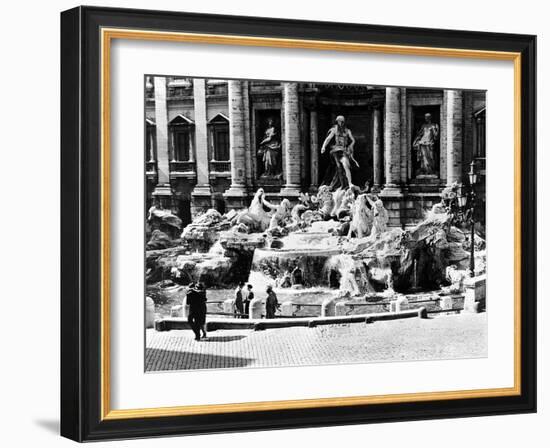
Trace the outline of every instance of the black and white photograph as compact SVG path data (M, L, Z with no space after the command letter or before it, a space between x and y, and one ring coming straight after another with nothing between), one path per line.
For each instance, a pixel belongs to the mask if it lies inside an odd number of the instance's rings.
M483 358L488 354L486 291L486 91L461 89L148 75L144 77L145 273L145 372L156 372L201 369L259 368L338 364Z

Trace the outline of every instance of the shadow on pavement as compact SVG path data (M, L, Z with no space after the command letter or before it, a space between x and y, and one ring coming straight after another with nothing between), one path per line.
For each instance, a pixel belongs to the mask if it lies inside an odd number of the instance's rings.
M200 342L226 342L237 341L245 338L247 336L241 335L235 335L233 336L207 336L206 340L201 338Z
M172 370L216 369L221 368L231 368L246 367L252 363L255 359L243 357L218 355L203 353L193 353L185 351L176 351L160 349L146 348L145 359L145 372Z

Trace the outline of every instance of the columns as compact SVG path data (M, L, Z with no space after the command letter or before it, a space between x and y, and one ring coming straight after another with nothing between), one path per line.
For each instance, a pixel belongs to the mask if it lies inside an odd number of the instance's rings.
M401 196L401 143L401 90L398 88L392 88L388 87L386 90L385 115L384 146L384 155L386 183L384 188L381 193L382 196Z
M283 197L297 198L300 192L301 168L300 126L299 113L298 83L283 83L284 88L283 92L284 140L283 146L285 153L285 167L284 171L286 182L284 187L279 194Z
M245 109L243 97L243 82L235 80L228 80L228 87L229 116L230 124L229 132L230 144L231 174L231 183L230 188L223 194L228 200L228 208L239 208L244 206L247 198L246 181L245 114Z
M318 137L318 120L317 111L312 110L310 113L309 129L310 137L310 156L311 154L310 163L311 161L310 170L310 178L311 176L310 188L312 192L317 192L319 174L318 173L319 158Z
M373 110L373 188L376 192L381 190L383 178L383 161L382 134L381 125L382 117L380 107Z
M407 129L408 129L407 116L407 88L400 88L400 102L401 106L400 115L400 139L401 157L400 161L401 167L400 181L403 186L403 190L407 189L409 157L410 153L408 139L409 139Z
M205 211L211 207L211 188L209 182L209 160L207 130L206 95L206 87L204 79L195 78L193 81L193 91L195 119L195 148L196 152L195 157L196 163L197 183L192 193L192 211L194 216L203 211Z
M155 145L155 141L154 133L152 132L151 131L147 137L150 141L149 142L149 147L150 149L148 155L147 153L148 160L146 161L150 162L154 162L155 160L155 150L154 152Z
M154 191L153 195L158 197L165 202L162 206L168 206L166 199L171 196L171 192L169 175L170 171L169 166L168 127L168 120L166 94L166 77L154 76L154 83L155 112L156 130L157 154L157 163L158 181Z
M473 95L473 91L463 91L463 131L462 172L462 176L465 176L469 170L470 164L475 156L474 137L474 121L473 116L474 112ZM470 148L470 150L466 149Z
M462 130L463 118L463 95L462 91L456 90L444 90L444 106L446 113L447 139L446 137L447 169L447 185L451 185L454 182L461 182L462 178L462 152L463 134Z
M302 107L302 103L299 101L299 115L300 143L304 142L304 146L301 145L300 168L300 185L306 185L310 177L310 173L309 173L311 165L310 153L305 146L305 143L308 139L309 130L308 127L308 116L304 107Z
M254 175L253 160L255 157L255 150L251 141L250 105L249 81L242 81L242 87L244 119L244 126L245 138L244 142L245 150L245 157L246 163L245 170L246 185L252 186L254 181Z

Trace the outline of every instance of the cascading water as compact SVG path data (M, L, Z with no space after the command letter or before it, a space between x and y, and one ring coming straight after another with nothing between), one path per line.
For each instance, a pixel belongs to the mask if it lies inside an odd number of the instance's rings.
M292 274L300 271L300 287L309 287L329 286L328 282L320 274L328 259L342 252L338 244L338 237L326 232L307 231L309 232L295 232L279 239L278 247L259 248L254 250L251 270L248 281L251 283L256 282L263 287L268 285L277 286L296 286L297 276Z
M416 258L413 262L412 275L412 286L409 288L411 292L417 292L421 290L418 283L418 266Z
M330 286L337 286L332 280L332 277L336 271L338 274L338 286L341 291L348 292L353 296L367 293L371 293L375 291L368 277L367 270L364 264L360 261L356 260L349 254L339 254L331 257L327 262L323 270L323 274Z
M208 254L212 256L224 256L224 249L222 246L221 242L219 240L215 242L210 249L209 248Z

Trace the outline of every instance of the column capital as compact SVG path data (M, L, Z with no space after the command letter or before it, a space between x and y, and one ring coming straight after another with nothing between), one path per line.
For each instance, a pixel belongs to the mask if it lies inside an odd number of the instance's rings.
M209 198L212 194L212 190L210 185L199 185L197 184L194 188L191 194L193 196L197 196L204 197L208 196Z
M157 184L152 194L154 196L172 196L172 191L171 186L168 182L163 184Z
M394 184L389 184L385 183L384 188L380 191L379 196L383 198L383 197L392 198L399 198L404 197L403 191L400 185Z

